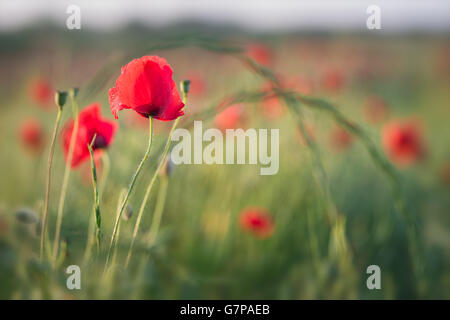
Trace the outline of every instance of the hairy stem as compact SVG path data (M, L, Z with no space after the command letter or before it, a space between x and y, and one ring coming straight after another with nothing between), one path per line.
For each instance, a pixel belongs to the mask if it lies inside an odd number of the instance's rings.
M132 191L135 184L137 178L141 171L144 164L149 156L152 144L153 130L152 122L152 118L149 116L149 137L148 146L146 151L136 171L133 176L127 192L117 215L111 239L110 246L106 260L105 267L105 271L106 271L111 255L113 248L115 245L117 232L120 221L120 217L127 203L129 197Z
M59 106L51 141L47 167L46 188L46 192L45 196L43 212L42 217L41 231L40 246L40 260L42 263L44 252L45 236L46 230L48 209L49 203L50 190L51 178L51 171L56 138L58 130L60 123L62 112L62 108Z
M58 208L57 216L56 229L52 253L53 253L52 262L54 267L57 259L59 243L64 207L66 194L71 171L71 166L73 157L74 149L77 137L79 124L78 113L79 108L76 99L73 89L70 94L72 104L72 108L74 119L74 124L70 141L69 149L65 167Z

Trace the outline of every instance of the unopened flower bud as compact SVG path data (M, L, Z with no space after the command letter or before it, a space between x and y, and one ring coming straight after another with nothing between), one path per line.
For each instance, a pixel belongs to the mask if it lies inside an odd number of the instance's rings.
M189 93L190 87L190 80L183 80L181 83L181 88L182 92L186 95Z
M133 213L133 207L129 204L127 204L127 205L124 212L123 211L122 218L126 221L127 221L132 217Z
M16 218L19 221L26 224L33 224L38 222L39 220L36 214L32 209L26 208L20 208L15 212Z
M55 94L55 102L60 109L64 106L67 100L67 92L63 91L57 91Z

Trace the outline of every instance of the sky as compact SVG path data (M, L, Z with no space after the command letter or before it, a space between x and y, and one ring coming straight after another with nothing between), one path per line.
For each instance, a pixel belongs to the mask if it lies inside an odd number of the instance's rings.
M417 31L450 31L450 0L310 0L146 0L96 0L0 0L0 31L10 32L44 21L51 21L64 28L68 16L66 8L73 3L81 8L81 29L114 30L132 22L137 22L150 26L165 26L188 20L206 23L228 24L254 31L262 31L335 30L366 30L367 6L378 5L381 10L381 32Z

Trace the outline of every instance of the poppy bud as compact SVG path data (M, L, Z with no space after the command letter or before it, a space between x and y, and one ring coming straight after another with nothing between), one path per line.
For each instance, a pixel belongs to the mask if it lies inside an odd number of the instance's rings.
M15 213L16 219L21 222L25 224L33 224L38 222L39 220L36 214L32 209L26 208L19 208Z
M182 93L183 91L186 96L189 93L191 81L189 80L185 80L181 81L181 87Z
M175 168L175 165L171 159L170 156L168 156L165 161L164 165L161 170L160 173L161 176L170 177L173 172Z
M79 92L79 88L72 88L71 90L70 88L69 95L73 98L77 97L77 96Z
M133 212L133 207L129 204L127 204L126 208L122 215L122 218L126 221L127 221L132 218Z
M57 91L55 94L55 102L60 109L64 106L67 100L67 92L63 91Z

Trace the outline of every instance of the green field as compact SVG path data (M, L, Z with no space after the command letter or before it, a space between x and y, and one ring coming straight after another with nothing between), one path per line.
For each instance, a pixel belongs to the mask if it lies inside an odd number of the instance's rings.
M169 31L150 31L135 27L105 34L85 32L75 33L46 28L0 35L0 150L0 298L9 299L411 299L450 299L450 128L450 50L448 36L396 35L382 36L339 34L302 34L258 36L231 31L210 33ZM127 109L119 113L119 126L114 141L98 162L102 237L99 249L94 242L94 196L88 160L77 170L71 170L65 201L57 261L53 264L52 251L59 201L65 168L61 139L58 133L53 161L45 255L40 261L40 221L23 222L17 211L29 207L41 221L45 195L47 159L57 108L54 104L42 109L30 94L30 87L37 78L46 78L54 90L80 89L77 99L81 110L95 102L101 103L103 116L113 121L107 94L119 75L121 66L144 55L158 55L165 58L173 69L175 83L191 78L191 89L179 126L192 130L193 120L203 120L204 127L215 127L215 116L230 104L239 103L243 108L243 128L279 128L279 173L267 176L259 175L259 165L177 165L169 176L158 176L145 210L129 265L125 265L138 212L146 189L159 163L172 123L154 120L153 146L128 202L134 211L130 220L122 220L114 256L104 269L118 205L146 149L148 137L147 128ZM388 157L382 143L382 128L387 122L414 119L421 124L424 156L407 167L401 166ZM281 105L281 115L267 117L264 111L265 95L261 88L274 79L307 78L308 92L297 93L297 86L275 90ZM248 207L263 207L273 219L273 233L267 237L257 237L239 224L241 212ZM32 117L42 124L45 146L36 154L27 149L20 136L21 124ZM387 112L379 122L370 122L364 110L368 99L375 96L385 101ZM270 51L270 63L263 67L248 55L249 44L260 43ZM68 290L66 269L70 264L81 267L81 290ZM366 285L368 265L378 265L381 270L381 290L369 290ZM328 88L323 76L335 69L343 80L338 88ZM163 215L156 239L149 245L148 235L158 211ZM62 123L73 117L70 99L63 108ZM344 144L335 134L338 127L346 132ZM309 142L300 134L302 126L309 134Z

